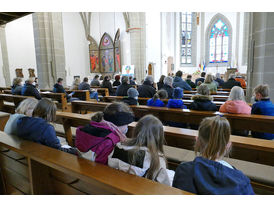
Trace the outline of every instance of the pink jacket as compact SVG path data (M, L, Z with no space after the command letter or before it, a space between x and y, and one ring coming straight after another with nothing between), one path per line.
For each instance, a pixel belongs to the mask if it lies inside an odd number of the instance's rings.
M225 113L244 114L251 114L251 108L245 101L239 100L231 101L233 100L228 100L220 107L219 111Z

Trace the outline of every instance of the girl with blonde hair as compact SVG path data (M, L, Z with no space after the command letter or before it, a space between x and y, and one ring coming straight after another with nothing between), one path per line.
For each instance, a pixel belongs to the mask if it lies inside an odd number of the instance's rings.
M198 136L196 139L195 149L196 157L194 161L182 163L177 167L174 178L173 185L174 187L197 194L203 194L210 195L214 194L223 195L248 195L255 194L248 178L241 172L222 159L229 152L231 144L230 141L230 125L227 119L219 116L214 117L207 117L200 123Z
M134 130L133 134L133 138L128 139L124 142L118 143L111 154L109 155L108 162L109 166L123 171L150 179L164 184L171 185L174 176L174 172L167 169L163 146L165 142L163 126L160 120L152 115L146 115L139 120Z
M215 82L212 74L207 74L205 80L203 84L200 85L204 85L208 86L209 89L211 93L216 93L217 91L217 84Z

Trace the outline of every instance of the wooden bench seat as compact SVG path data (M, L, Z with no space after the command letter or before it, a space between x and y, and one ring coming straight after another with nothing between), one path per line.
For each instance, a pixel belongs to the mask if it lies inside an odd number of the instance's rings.
M109 167L105 165L99 164L49 147L15 137L10 136L0 131L0 164L3 171L6 185L15 189L23 194L121 194L147 194L151 195L155 194L159 195L164 194L174 195L177 194L192 194L187 192L174 188L140 177L123 172ZM25 163L20 162L12 156L8 155L10 151L18 155L22 159L26 159Z

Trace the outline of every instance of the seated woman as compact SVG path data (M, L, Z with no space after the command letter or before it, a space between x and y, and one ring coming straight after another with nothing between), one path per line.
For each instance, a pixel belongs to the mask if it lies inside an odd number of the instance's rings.
M179 164L176 170L172 186L196 194L213 195L253 195L254 193L249 178L245 176L242 172L236 169L228 163L221 159L228 153L231 145L230 138L230 124L226 118L218 116L204 118L200 125L198 136L196 139L195 150L196 155L199 154L193 161Z
M231 90L228 100L220 107L219 111L224 113L241 114L251 114L251 107L246 103L245 98L244 91L241 87L237 86L234 86ZM239 135L248 136L248 132L247 130L245 131L232 131L232 134L235 135Z
M169 76L167 76L166 78L165 76L163 83L164 81L164 84L162 88L160 89L167 91L168 95L168 97L166 98L171 99L172 97L173 91L174 89L172 85L173 85L173 78Z
M83 126L78 127L76 131L76 135L75 144L81 153L82 157L100 163L107 164L108 156L112 151L114 147L118 142L126 140L126 135L128 128L128 124L134 121L134 116L132 111L129 106L124 103L120 102L115 102L105 107L104 112L98 112L94 114L91 118L90 124Z
M115 80L112 85L114 86L112 87L116 87L120 85L121 84L120 79L120 75L116 75L115 78Z
M15 112L15 114L11 114L9 119L6 124L4 130L4 132L11 135L16 135L17 137L17 120L22 117L27 116L31 117L32 115L32 113L38 102L38 100L34 98L28 98L24 100L20 102L20 103L16 109Z
M138 91L134 88L129 88L127 91L127 95L129 96L125 98L124 97L122 101L127 104L130 105L139 105L138 100L138 95L139 95Z
M108 88L109 92L109 95L113 96L114 94L115 96L115 93L112 87L112 84L111 84L109 76L107 76L109 75L105 76L103 81L101 85L101 88Z
M207 74L206 78L203 84L201 85L205 85L208 86L208 87L210 91L210 93L216 93L217 91L217 86L216 82L215 82L212 74Z
M155 93L157 94L154 94L153 98L149 99L147 102L147 106L163 107L165 106L164 102L160 100L162 99L166 99L168 96L167 92L164 90L160 90Z
M21 91L23 86L22 85L22 79L18 77L16 78L14 78L13 81L13 85L11 86L11 90L13 95L21 95Z
M155 181L171 186L174 174L174 171L168 170L163 148L164 143L165 143L163 127L161 121L152 115L146 115L139 120L134 130L133 134L133 138L130 138L123 142L117 144L113 151L108 158L108 164L110 167L118 169L128 173L137 175Z
M72 87L71 85L70 90L78 90L78 88L81 82L80 83L80 78L76 77L73 82Z
M56 107L55 103L48 99L41 99L36 106L32 113L32 117L27 117L27 116L17 119L17 132L18 136L24 139L39 143L53 148L73 154L77 154L77 150L74 148L63 148L60 143L59 139L57 138L55 130L53 126L48 122L53 122L56 118Z
M160 80L159 78L159 82L157 82L157 86L158 90L161 90L164 85L164 79L166 76L165 75L161 75Z

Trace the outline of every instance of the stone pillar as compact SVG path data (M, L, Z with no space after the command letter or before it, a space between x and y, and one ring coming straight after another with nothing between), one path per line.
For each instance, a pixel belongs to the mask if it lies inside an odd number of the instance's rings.
M252 91L254 87L255 87L259 84L265 83L269 85L270 89L270 98L274 101L274 80L273 82L274 76L274 12L256 12L250 14L250 18L249 43L247 75L248 76L247 99L249 102L252 95Z
M130 28L141 28L141 30L130 30L130 37L131 57L131 64L136 66L135 67L135 75L137 79L138 82L142 82L140 81L146 76L145 71L146 70L148 65L146 65L146 32L145 13L143 12L131 12L133 13L129 13L130 17Z
M34 33L35 47L36 55L37 69L39 84L40 88L52 88L55 83L59 77L63 78L63 83L65 87L66 83L65 57L64 45L62 17L62 13L55 13L39 12L33 14L33 23Z
M6 38L5 25L1 25L0 28L0 42L2 54L3 66L3 74L5 81L5 85L7 86L11 86L10 71L9 65L8 54ZM15 67L14 70L15 72Z

